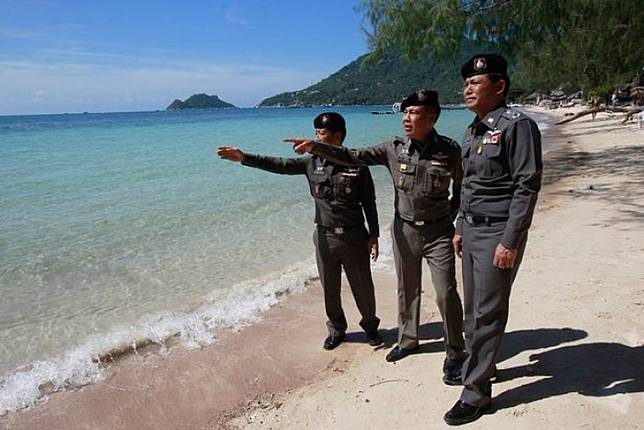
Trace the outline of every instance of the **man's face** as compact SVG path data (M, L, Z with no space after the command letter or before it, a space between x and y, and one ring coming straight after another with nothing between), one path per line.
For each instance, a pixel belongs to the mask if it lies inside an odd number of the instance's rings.
M500 80L494 83L488 75L476 75L465 79L463 91L465 104L467 108L476 113L480 119L501 103L504 98L503 91L505 88L505 80Z
M420 106L410 106L406 107L403 113L402 125L405 133L410 138L421 141L426 139L433 129L436 119L436 115L429 107L422 105Z
M334 132L326 128L321 128L319 129L315 129L315 136L316 140L326 144L337 145L341 145L342 141L342 132Z

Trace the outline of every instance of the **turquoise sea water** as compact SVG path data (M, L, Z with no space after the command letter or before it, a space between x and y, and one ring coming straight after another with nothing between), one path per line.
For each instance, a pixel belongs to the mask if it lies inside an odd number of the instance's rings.
M176 334L187 343L199 345L212 341L212 328L237 326L252 321L258 311L270 307L285 290L299 288L315 274L312 239L313 206L304 177L275 175L218 159L214 151L218 145L235 145L249 152L297 157L281 139L288 136L312 136L312 119L326 108L292 109L285 108L132 113L51 115L0 117L0 297L0 413L30 404L40 396L37 386L49 381L55 388L85 383L100 377L101 368L91 358L141 337L157 340ZM371 115L370 110L387 110L383 107L332 108L345 116L348 126L347 147L374 144L401 132L401 115ZM383 240L389 239L386 225L393 215L391 178L383 167L372 168L377 191ZM444 110L437 125L439 132L460 140L472 114L464 110Z

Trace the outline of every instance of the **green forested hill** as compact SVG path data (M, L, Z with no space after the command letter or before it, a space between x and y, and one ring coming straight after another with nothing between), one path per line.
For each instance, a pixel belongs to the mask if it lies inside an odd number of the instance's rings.
M389 52L373 65L362 67L364 56L360 57L330 76L315 84L302 90L283 93L263 100L259 106L297 106L389 104L399 101L404 96L418 89L424 88L438 90L441 103L462 103L462 81L460 75L460 65L475 52L480 52L480 48L463 49L459 59L437 61L428 55L421 55L418 60L411 62L404 59L396 52Z

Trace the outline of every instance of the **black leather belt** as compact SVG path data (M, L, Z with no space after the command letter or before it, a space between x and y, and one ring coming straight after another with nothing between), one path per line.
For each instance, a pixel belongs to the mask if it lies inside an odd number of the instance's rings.
M398 218L405 222L418 226L423 226L436 224L444 221L448 219L450 217L446 216L445 216L429 220L411 220L405 219L397 215Z
M363 227L363 225L357 224L359 225L345 226L333 227L329 227L321 225L318 225L318 228L320 228L325 231L329 231L334 233L335 234L342 234L351 230L361 227Z
M471 225L479 225L484 224L488 225L492 223L499 222L507 221L508 217L493 217L477 215L468 214L464 214L463 217L466 222Z

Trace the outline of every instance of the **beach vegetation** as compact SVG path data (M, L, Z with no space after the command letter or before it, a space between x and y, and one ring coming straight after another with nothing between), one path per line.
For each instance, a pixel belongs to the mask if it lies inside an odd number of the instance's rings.
M362 0L356 9L366 17L371 27L364 29L371 51L364 61L374 63L393 48L398 49L408 58L415 59L429 51L437 58L458 59L464 46L481 43L508 57L513 68L513 84L518 84L527 91L549 91L556 88L565 88L569 91L582 90L589 96L600 94L604 97L639 74L644 64L644 9L640 0L373 0Z

